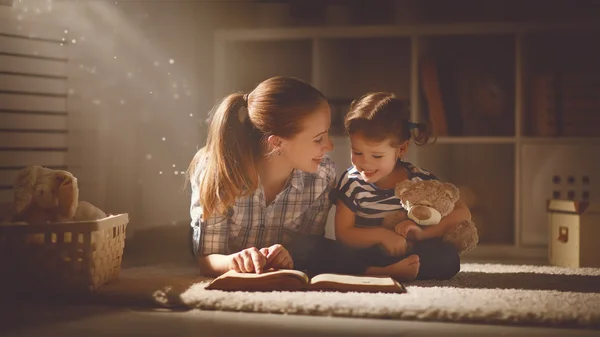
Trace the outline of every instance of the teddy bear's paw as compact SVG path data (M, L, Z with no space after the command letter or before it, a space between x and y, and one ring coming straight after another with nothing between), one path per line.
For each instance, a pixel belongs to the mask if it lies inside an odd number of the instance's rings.
M447 242L451 244L457 249L459 253L463 253L471 250L475 248L479 242L479 238L475 224L471 221L465 220L456 225L456 226L443 237L443 241Z

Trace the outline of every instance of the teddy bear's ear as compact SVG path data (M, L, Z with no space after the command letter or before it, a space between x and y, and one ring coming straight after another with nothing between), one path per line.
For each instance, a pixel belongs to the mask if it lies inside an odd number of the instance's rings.
M404 180L396 185L395 190L395 195L398 197L402 196L410 187L413 183L409 180Z
M459 190L454 184L448 183L444 183L445 190L444 188L444 190L447 195L453 200L458 200L459 198Z
M17 215L22 214L29 206L32 200L33 196L33 189L37 179L39 169L42 167L38 166L28 166L19 171L18 173L13 186L14 196L14 209Z

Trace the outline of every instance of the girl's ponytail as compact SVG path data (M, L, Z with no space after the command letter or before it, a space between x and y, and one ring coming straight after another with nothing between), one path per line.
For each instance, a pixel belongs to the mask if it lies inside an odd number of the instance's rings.
M427 144L432 136L432 129L430 123L422 122L416 123L412 122L408 122L408 127L411 137L416 145L420 146ZM435 143L435 137L434 140Z

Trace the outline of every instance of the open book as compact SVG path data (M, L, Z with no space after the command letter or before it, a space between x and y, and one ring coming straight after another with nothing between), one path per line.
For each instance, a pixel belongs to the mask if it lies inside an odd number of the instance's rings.
M273 270L260 274L248 273L239 273L232 270L214 279L205 289L233 291L328 291L351 292L375 292L398 293L405 293L406 290L404 286L390 277L376 276L361 276L334 274L321 274L314 276L311 280L306 273L300 271L287 269Z

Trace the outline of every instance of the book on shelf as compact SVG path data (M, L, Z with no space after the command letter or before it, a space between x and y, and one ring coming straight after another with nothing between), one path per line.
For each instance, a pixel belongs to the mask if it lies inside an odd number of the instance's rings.
M600 136L600 98L598 94L600 91L600 73L594 72L561 72L559 81L560 89L561 132L562 136L596 137Z
M432 126L433 134L437 136L447 136L449 133L445 107L439 81L438 66L435 58L427 57L420 60L421 82L429 113L429 120Z
M558 87L555 74L548 73L532 74L531 85L531 96L530 100L531 108L530 122L532 134L536 136L554 137L558 135L558 121L559 117L558 104Z
M231 270L216 278L207 285L206 289L211 290L238 291L326 291L349 292L373 292L396 293L405 293L406 289L403 284L390 277L384 276L362 276L339 274L319 274L311 278L305 273L301 271L288 269L282 269L280 270L271 270L260 274L250 273L241 273Z

